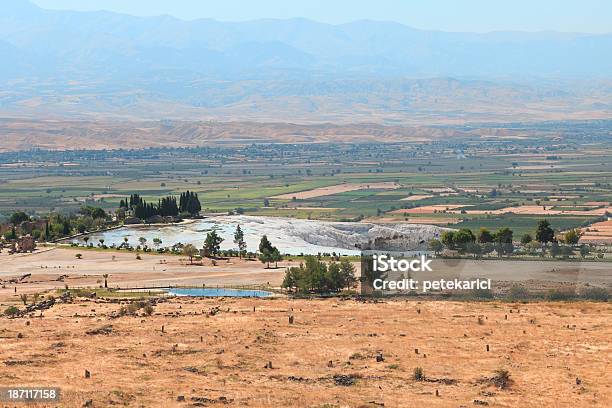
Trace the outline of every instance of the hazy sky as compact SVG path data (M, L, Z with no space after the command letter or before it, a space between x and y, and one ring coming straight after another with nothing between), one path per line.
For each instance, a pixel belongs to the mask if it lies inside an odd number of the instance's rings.
M612 33L612 1L608 0L31 0L43 8L82 10L108 10L143 16L150 15L169 14L183 19L212 18L224 21L240 21L263 18L279 18L304 17L323 22L340 23L362 19L395 21L418 28L448 31L465 31L482 32L500 30L536 31L545 30L598 33Z

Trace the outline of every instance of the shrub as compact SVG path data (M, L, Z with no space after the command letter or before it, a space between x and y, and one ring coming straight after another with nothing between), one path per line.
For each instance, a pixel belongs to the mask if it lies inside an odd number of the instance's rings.
M530 294L528 290L524 287L520 285L516 284L515 284L510 288L509 293L509 297L514 300L519 300L526 299L530 297Z
M475 289L472 291L472 295L474 298L483 299L491 299L494 297L493 292L489 289Z
M132 302L134 303L130 303L127 308L127 312L130 314L135 314L140 308L139 302Z
M552 289L548 292L547 297L547 299L553 301L570 300L574 298L575 298L576 294L574 290L570 289Z
M582 297L589 300L602 301L608 301L609 299L609 292L605 288L597 287L590 287L592 288L587 288L582 295Z
M82 254L81 253L77 253L76 255L75 253L75 257L78 259L81 259L82 258Z
M15 306L10 306L5 309L4 314L9 317L14 317L19 314L20 310Z
M149 316L153 313L154 309L152 305L149 303L148 303L144 306L143 310L146 315Z
M505 389L509 387L511 383L510 375L508 371L504 369L496 369L494 375L490 379L491 384L495 385L498 389Z
M424 372L422 368L423 367L416 367L413 372L413 376L414 380L419 381L423 381L425 378Z

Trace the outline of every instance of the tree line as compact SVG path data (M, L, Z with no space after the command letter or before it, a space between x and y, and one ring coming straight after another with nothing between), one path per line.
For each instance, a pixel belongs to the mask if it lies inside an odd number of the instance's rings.
M348 289L355 287L357 282L355 275L355 269L351 262L345 258L338 262L332 261L328 263L324 262L313 256L306 256L303 263L296 267L291 267L287 269L282 283L282 287L296 292L305 293L313 292L316 293L325 293L338 292L345 288Z
M266 267L270 269L270 263L275 262L277 268L277 263L283 259L283 257L278 248L272 245L265 234L260 241L259 248L257 256L259 260L267 265ZM218 257L222 252L220 246L224 240L214 229L207 233L202 249L202 255L208 257ZM238 224L234 233L234 242L238 249L236 253L241 258L247 254L247 246L242 228ZM183 254L189 257L191 263L196 255L200 252L193 244L188 244L183 247Z
M103 208L88 206L82 206L78 213L67 215L56 213L49 214L46 219L34 219L21 210L14 213L9 218L9 225L4 235L5 240L16 240L19 236L29 234L35 239L41 241L47 241L60 238L74 234L89 231L101 229L106 225L109 219L109 215Z
M477 235L467 228L463 228L456 231L446 231L440 235L440 239L432 239L429 243L429 249L438 254L444 249L456 251L461 254L471 254L478 256L495 251L500 256L513 254L516 250L515 245L514 232L509 228L505 227L493 232L485 228L481 228ZM548 250L553 257L560 255L568 256L573 254L573 247L579 243L582 233L579 229L571 229L561 236L557 236L547 220L540 220L537 226L534 238L529 234L525 234L520 237L520 245L532 252L539 252L543 254ZM589 252L588 246L584 245L579 248L581 256L586 256ZM561 246L563 242L568 246Z
M121 199L119 207L127 210L131 210L134 217L141 219L146 219L155 216L160 216L164 217L173 216L178 216L181 214L187 214L191 216L197 216L201 210L201 204L197 194L198 193L187 191L180 194L178 202L176 196L167 196L159 199L157 204L152 203L148 203L138 194L131 194L129 199Z

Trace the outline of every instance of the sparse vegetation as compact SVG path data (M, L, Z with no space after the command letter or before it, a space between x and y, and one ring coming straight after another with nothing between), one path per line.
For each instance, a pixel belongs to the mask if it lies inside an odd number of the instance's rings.
M20 313L20 310L15 306L8 306L4 311L4 315L8 317L14 317Z
M496 369L493 375L490 379L490 383L500 389L506 389L510 387L512 380L511 380L509 371L505 369Z

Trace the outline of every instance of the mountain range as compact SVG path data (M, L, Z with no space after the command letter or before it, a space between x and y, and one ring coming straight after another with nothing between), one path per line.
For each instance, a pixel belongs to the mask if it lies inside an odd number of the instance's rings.
M244 115L243 119L279 120L281 113L291 120L335 120L353 117L363 122L381 115L388 121L404 121L408 117L462 116L464 108L482 113L473 120L486 120L488 113L497 113L507 120L515 110L524 110L521 120L532 118L554 119L576 108L579 118L606 116L611 108L612 34L599 35L552 32L494 32L483 34L418 30L398 23L367 20L335 25L300 19L224 22L208 19L187 21L168 16L139 17L105 11L83 12L43 9L26 0L5 0L0 3L0 114L40 113L66 115L77 115L86 113L144 117L186 117L231 119L232 115ZM549 108L557 113L548 116Z

